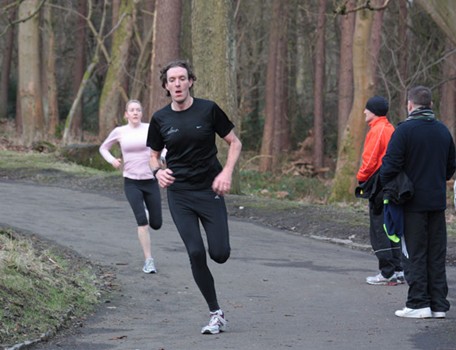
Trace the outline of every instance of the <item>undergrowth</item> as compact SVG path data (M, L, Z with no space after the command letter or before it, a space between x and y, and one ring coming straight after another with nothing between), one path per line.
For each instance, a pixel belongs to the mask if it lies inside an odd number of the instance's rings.
M90 264L79 261L73 256L67 256L53 246L44 245L42 241L35 241L8 228L0 228L0 347L10 346L27 340L36 339L56 331L66 322L89 313L98 302L101 294L100 287L95 271Z

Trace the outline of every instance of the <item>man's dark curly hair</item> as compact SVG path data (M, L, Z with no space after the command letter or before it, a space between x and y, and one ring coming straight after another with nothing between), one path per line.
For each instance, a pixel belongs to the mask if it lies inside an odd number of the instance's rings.
M170 62L160 70L160 79L162 83L162 86L166 91L168 97L170 94L168 90L166 90L167 77L167 71L172 68L177 67L181 67L187 70L188 78L193 81L196 81L197 78L193 72L193 69L190 63L186 60L182 60L178 59L180 60L175 60Z

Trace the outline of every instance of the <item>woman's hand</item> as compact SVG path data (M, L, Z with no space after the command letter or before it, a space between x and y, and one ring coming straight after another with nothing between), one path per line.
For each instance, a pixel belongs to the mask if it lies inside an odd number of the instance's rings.
M120 158L116 158L118 159L114 159L111 164L112 164L113 167L117 169L119 169L122 165L122 159Z

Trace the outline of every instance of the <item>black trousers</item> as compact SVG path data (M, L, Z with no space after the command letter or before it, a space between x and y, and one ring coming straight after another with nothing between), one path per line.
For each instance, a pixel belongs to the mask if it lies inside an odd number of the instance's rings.
M161 197L157 181L155 179L141 180L136 180L128 178L124 178L124 191L127 199L133 211L138 226L142 226L149 225L153 229L158 230L162 225L162 220ZM146 207L149 214L149 219L147 218Z
M209 255L211 259L220 264L226 262L230 255L230 249L227 213L225 202L223 197L219 196L210 189L193 191L187 190L176 191L170 190L167 191L168 202L171 215L179 233L186 247L190 260L192 272L196 283L204 297L211 312L219 309L215 288L214 279L208 267L207 262L206 252L200 228L200 222L206 233Z
M397 271L401 271L403 270L401 262L401 248L400 243L395 243L390 240L386 234L383 227L384 221L384 214L382 209L383 205L381 205L380 209L374 207L374 206L370 201L369 206L370 228L370 239L373 250L378 260L379 269L384 278L389 278Z
M445 312L449 310L450 305L447 299L448 289L445 264L446 260L447 240L447 234L445 216L445 211L439 211L435 212L405 212L405 242L409 256L408 259L404 256L405 277L409 285L406 307L414 309L429 307L436 312Z

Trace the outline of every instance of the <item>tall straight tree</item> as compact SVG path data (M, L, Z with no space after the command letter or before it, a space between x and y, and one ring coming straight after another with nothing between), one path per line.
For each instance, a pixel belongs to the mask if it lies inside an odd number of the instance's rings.
M18 17L25 20L19 24L18 35L18 73L19 77L18 92L18 99L20 115L19 118L22 122L22 143L28 147L35 141L41 140L45 136L44 127L44 117L41 96L41 77L40 70L41 66L40 57L39 17L37 12L39 4L39 0L30 0L21 2L19 6Z
M52 15L52 6L45 6L41 9L43 14L42 19L43 23L41 33L43 51L41 49L41 62L42 66L41 73L42 77L41 81L42 85L41 89L43 105L44 116L47 134L51 137L55 135L59 119L58 99L57 92L56 69L55 42L54 25Z
M456 53L452 52L454 53L450 53L443 63L443 74L448 80L442 84L441 88L440 111L440 118L446 125L449 129L454 138L455 134L456 120ZM446 47L448 52L454 51L454 44L447 38Z
M131 81L130 92L130 98L140 100L143 106L144 114L148 120L151 114L150 109L150 93L148 88L151 83L151 58L154 27L155 9L155 2L149 1L145 1L141 3L141 7L137 8L136 15L141 14L141 21L135 18L135 23L140 23L141 26L135 25L135 43L137 47L137 53L135 59L134 77ZM151 91L155 91L157 89L152 88ZM157 76L155 80L159 80Z
M341 34L340 43L339 69L338 76L338 150L340 147L343 135L351 109L353 98L353 33L355 22L355 12L350 12L339 17L339 26ZM346 5L349 10L354 8L355 0L348 0Z
M125 82L127 75L127 65L133 29L133 12L135 9L135 1L121 0L118 19L118 25L113 35L110 62L108 70L100 99L99 118L99 139L106 138L109 133L121 120L127 97L124 90Z
M194 87L196 96L213 100L223 109L236 126L238 136L240 127L240 119L237 112L236 77L235 72L236 66L235 43L233 29L233 2L229 0L192 0L192 48L193 63L197 80ZM232 193L240 193L239 173L237 168L233 175ZM224 141L218 140L218 148L222 159L226 158L227 149Z
M348 201L353 200L356 177L355 176L359 163L365 132L365 124L363 116L363 112L366 102L374 90L374 79L371 66L372 60L369 51L371 39L371 30L373 22L373 13L369 10L364 9L356 12L356 20L353 41L353 68L354 90L354 100L338 155L336 170L330 201Z
M265 115L259 167L260 172L272 171L279 155L279 151L276 145L283 144L280 140L281 132L286 129L282 128L277 132L276 128L279 124L283 126L281 119L287 118L286 102L287 66L287 45L285 45L287 36L287 16L288 1L274 0L272 10L273 15L269 32L269 41L267 71L266 74Z
M86 63L86 32L87 22L84 17L87 15L87 0L78 0L77 7L80 16L77 17L77 26L75 29L75 43L74 47L76 56L74 63L72 85L71 90L72 88L73 95L77 95L85 71ZM71 126L71 133L73 138L79 141L82 139L83 119L83 99L81 99L77 105Z
M3 50L3 58L1 68L0 93L0 106L4 106L0 110L0 119L7 118L8 110L9 109L5 107L9 105L8 104L10 76L11 65L14 45L15 31L15 26L10 26L5 34L6 38L6 42L5 46ZM8 19L11 23L16 16L16 6L8 12ZM13 0L7 0L2 3L2 6L9 4Z
M169 61L179 58L180 39L182 16L182 0L168 0L166 1L157 1L155 9L151 66L150 98L149 113L148 115L151 116L153 112L169 103L170 101L160 83L159 76L161 68Z
M324 103L325 77L325 39L326 29L326 0L319 0L318 7L318 14L316 32L316 48L314 57L314 134L313 161L315 169L319 169L323 167L324 159L324 134L323 130L324 120L324 113L323 109Z

